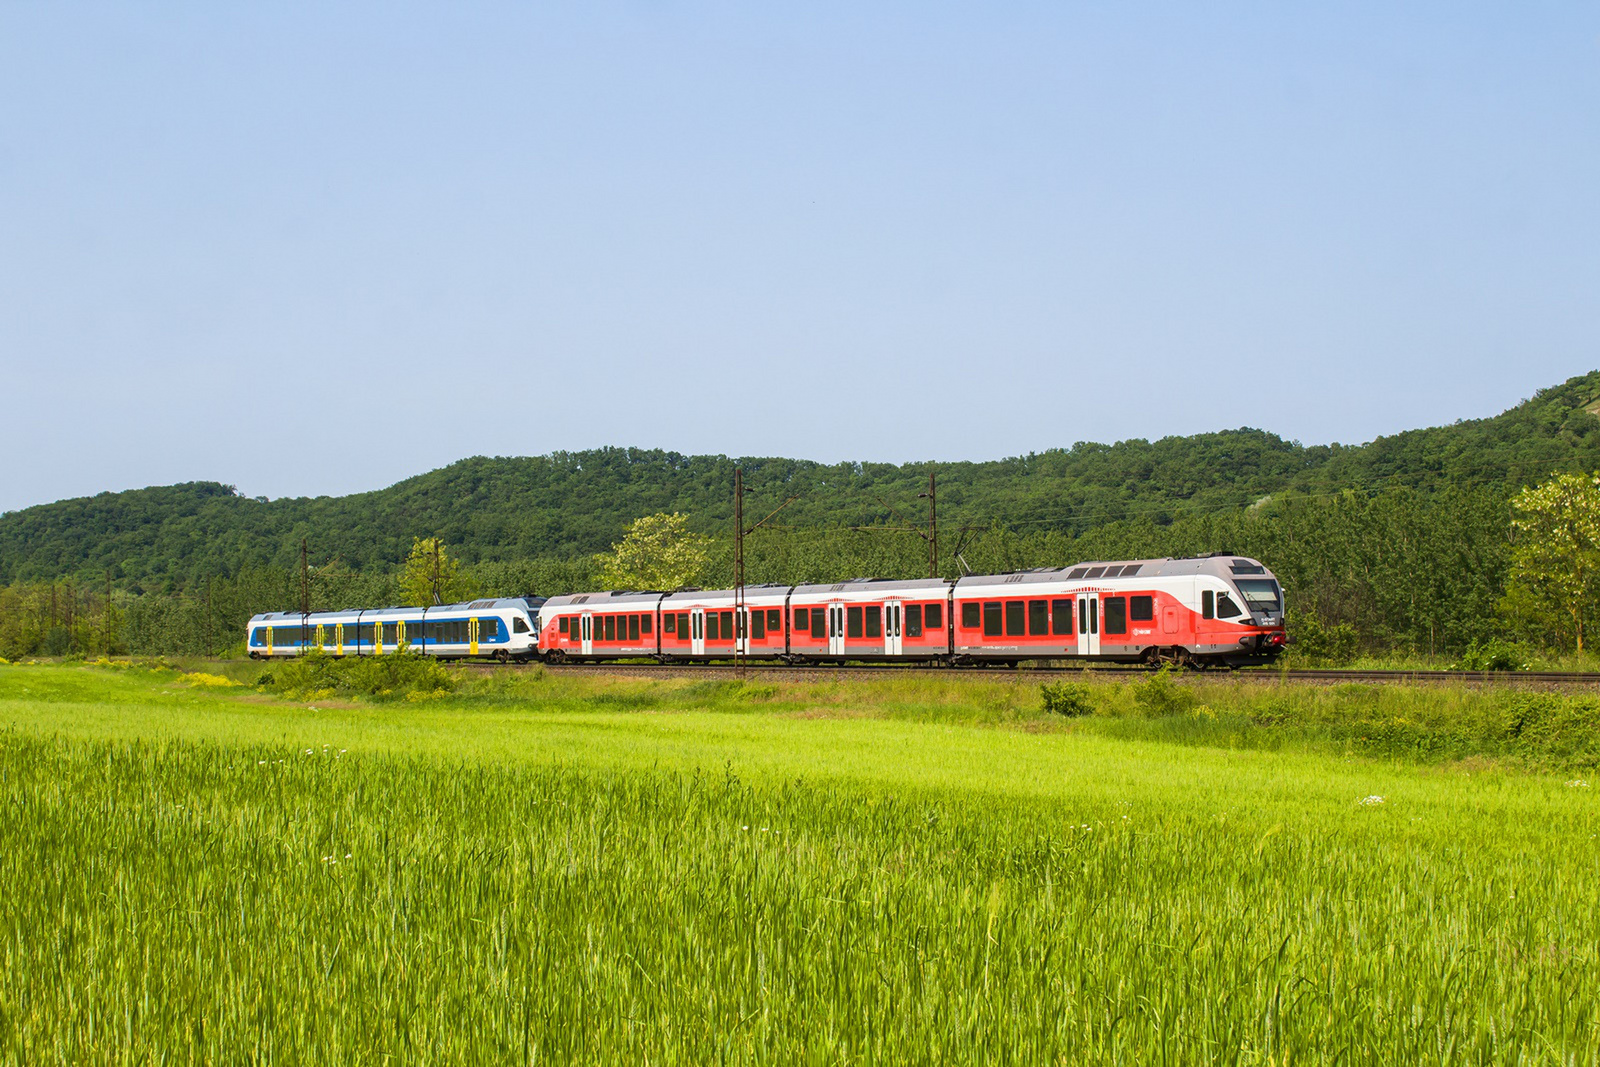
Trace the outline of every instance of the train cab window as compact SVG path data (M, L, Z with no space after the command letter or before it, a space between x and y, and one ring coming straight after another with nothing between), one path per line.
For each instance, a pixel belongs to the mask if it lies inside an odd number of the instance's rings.
M1029 600L1028 605L1028 631L1030 636L1036 636L1049 635L1049 621L1048 602L1044 600Z
M922 637L923 619L923 606L919 604L907 604L904 609L905 614L904 623L904 636L909 637Z
M640 625L642 634L646 636L651 636L653 629L653 615L646 614L640 617Z
M860 606L851 606L846 608L847 618L847 627L846 636L852 638L861 638L863 634L863 612Z
M984 602L983 607L983 636L1000 636L1003 632L1003 617L1004 607L1001 602Z
M676 624L677 616L672 613L667 613L663 615L662 624L662 630L663 634L676 634Z
M1153 621L1153 596L1131 596L1129 607L1130 617L1134 622Z
M882 636L882 610L880 606L872 605L865 608L865 637L870 638L878 638Z
M1060 636L1071 636L1073 632L1073 601L1069 599L1058 599L1051 602L1052 634Z
M558 619L557 629L559 633L565 634L569 632L569 621L568 617L563 616Z
M752 639L763 640L766 636L765 618L766 614L764 610L758 609L751 613L750 622L751 629L750 634Z
M1242 614L1242 609L1238 607L1227 592L1221 592L1216 595L1216 617L1223 619L1232 618Z
M733 613L730 611L724 611L720 613L721 619L721 629L724 640L732 640L734 636L733 627Z
M924 610L925 626L930 631L936 631L943 628L943 621L942 616L943 604L931 603L925 606Z
M767 609L766 614L766 622L767 628L775 633L781 631L782 625L781 619L782 617L780 609Z
M962 615L961 624L963 629L976 629L980 624L981 605L976 602L964 602L962 606Z
M690 640L690 626L688 613L678 613L676 617L677 619L677 631L679 640Z
M1104 597L1103 616L1104 632L1108 634L1125 634L1127 630L1127 601L1125 597Z
M1025 602L1020 600L1005 602L1005 628L1007 636L1021 636L1025 634Z
M793 611L793 625L796 632L804 632L810 629L809 608L795 608Z
M640 621L640 616L636 614L628 615L628 640L634 642L639 641L641 628Z
M813 608L811 612L811 635L813 639L825 639L827 635L826 611L821 608Z
M1206 619L1211 619L1215 617L1214 602L1214 592L1211 590L1204 590L1201 594L1202 617Z

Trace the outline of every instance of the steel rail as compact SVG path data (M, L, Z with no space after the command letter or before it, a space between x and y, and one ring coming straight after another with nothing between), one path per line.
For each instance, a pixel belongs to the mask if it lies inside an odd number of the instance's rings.
M549 673L669 678L678 677L745 677L765 680L872 679L912 676L933 678L978 677L991 680L1023 682L1068 679L1096 681L1125 680L1153 674L1157 669L1143 665L1049 666L931 666L923 664L809 664L803 665L699 663L667 664L610 662L589 664L523 664L541 667ZM1217 668L1176 672L1179 680L1219 680L1337 684L1344 683L1600 686L1600 672L1552 671L1485 671L1397 669L1303 669L1248 667L1232 670ZM456 663L453 668L475 671L501 670L505 665L490 663Z

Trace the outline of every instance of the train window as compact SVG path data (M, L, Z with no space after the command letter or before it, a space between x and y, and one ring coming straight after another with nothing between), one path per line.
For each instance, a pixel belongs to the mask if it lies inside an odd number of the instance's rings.
M719 640L719 622L717 612L707 612L705 616L705 632L704 636L706 640Z
M1108 568L1101 566L1095 567L1089 569L1084 576L1087 579L1094 579L1102 577Z
M612 615L605 615L603 624L604 630L604 640L609 641L616 641L616 616Z
M863 612L860 606L851 606L846 608L847 614L847 627L846 636L852 638L861 638L863 634Z
M983 607L983 636L1000 636L1003 631L1003 604L999 602L984 602Z
M1025 634L1025 602L1020 600L1005 602L1005 628L1007 636L1021 636Z
M942 612L943 604L931 603L926 605L924 611L926 628L931 631L938 630L943 628Z
M878 638L882 636L882 610L880 606L872 605L865 608L865 637L870 638Z
M821 608L814 608L811 612L811 636L815 639L823 639L827 637L826 622L826 611Z
M1071 636L1073 632L1073 601L1069 599L1058 599L1051 602L1052 628L1053 634L1058 635Z
M904 633L906 637L922 637L923 615L923 606L919 604L909 604L905 606Z
M1068 580L1075 580L1083 578L1086 574L1087 568L1083 567L1078 567L1071 570L1067 576Z
M640 617L641 633L647 636L651 635L653 631L653 615L647 614Z
M765 612L758 608L750 615L751 633L752 639L762 640L766 638Z
M766 614L766 624L769 629L775 632L780 631L782 626L780 609L767 609Z
M1242 610L1238 607L1227 592L1221 592L1216 595L1216 614L1218 618L1226 619L1235 617L1242 614Z
M558 619L558 632L565 634L569 632L569 620L567 616L563 616Z
M641 629L640 616L636 614L628 615L628 640L634 642L640 641Z
M397 623L383 623L383 639L385 644L396 644L398 641L398 636Z
M1153 596L1134 596L1130 598L1130 618L1136 622L1153 620Z
M733 630L733 613L730 611L724 611L720 613L721 619L721 630L724 640L732 640L734 635Z
M688 613L677 613L677 629L679 640L686 640L690 639L690 630L689 617Z
M1205 590L1201 592L1202 612L1202 617L1206 619L1210 619L1214 618L1214 592L1211 590Z
M1125 577L1135 575L1141 570L1142 564L1132 564L1123 567L1121 570L1121 576Z
M796 632L803 632L809 630L810 626L809 612L809 608L795 608L793 612L794 620L793 624Z
M1049 621L1048 602L1044 600L1029 600L1028 605L1028 631L1031 636L1049 635Z
M1103 614L1104 632L1108 634L1124 634L1127 630L1127 603L1125 597L1108 597L1104 599Z
M973 629L979 627L981 607L978 602L964 602L962 606L962 629Z
M663 634L676 634L676 615L673 613L664 613L662 620L662 630Z

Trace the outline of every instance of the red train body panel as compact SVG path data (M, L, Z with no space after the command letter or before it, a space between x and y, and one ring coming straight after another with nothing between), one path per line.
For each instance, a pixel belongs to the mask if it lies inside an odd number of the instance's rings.
M1237 664L1270 661L1285 647L1282 592L1275 578L1256 560L1231 556L1091 563L1062 568L944 580L891 581L864 579L821 585L746 587L741 611L734 590L685 590L672 593L592 593L550 598L540 609L540 647L546 659L583 661L646 657L685 661L729 659L737 655L785 662L862 661L1014 662L1036 658Z

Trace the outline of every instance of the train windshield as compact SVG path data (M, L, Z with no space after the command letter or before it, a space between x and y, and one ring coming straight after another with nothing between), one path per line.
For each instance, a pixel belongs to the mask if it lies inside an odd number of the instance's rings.
M1253 579L1239 578L1234 580L1239 590L1254 611L1275 614L1279 611L1281 603L1281 595L1278 583L1272 579Z

